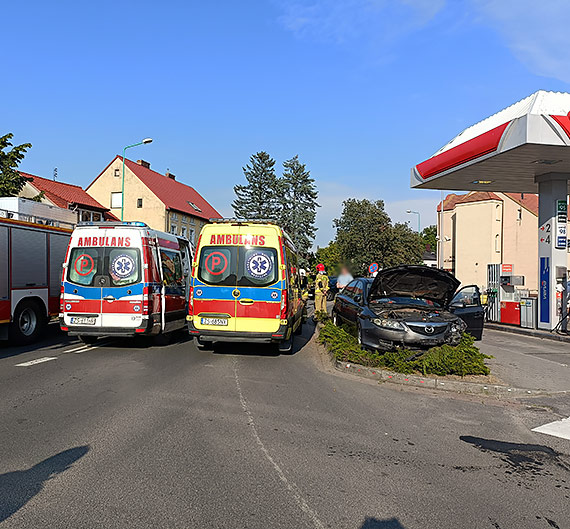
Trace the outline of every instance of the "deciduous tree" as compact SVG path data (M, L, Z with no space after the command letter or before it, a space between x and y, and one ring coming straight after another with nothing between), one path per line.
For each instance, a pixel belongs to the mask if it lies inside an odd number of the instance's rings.
M32 178L23 176L17 169L19 164L23 159L27 150L33 146L29 143L27 143L14 147L10 140L13 138L13 134L9 133L0 137L0 197L7 197L16 196L21 192L27 181L33 180Z

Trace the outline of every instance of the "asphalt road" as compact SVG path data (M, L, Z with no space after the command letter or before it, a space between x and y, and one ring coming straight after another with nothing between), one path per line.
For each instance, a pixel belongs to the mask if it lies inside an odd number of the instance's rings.
M570 441L531 432L531 428L560 417L535 401L511 403L378 384L336 372L309 340L312 330L308 325L292 356L272 356L262 347L228 345L214 352L198 350L184 338L170 346L154 347L143 341L112 341L97 347L85 347L54 334L40 346L23 351L0 347L0 528L156 528L183 529L206 528L302 528L399 529L434 528L535 529L570 528ZM44 357L55 359L18 366Z

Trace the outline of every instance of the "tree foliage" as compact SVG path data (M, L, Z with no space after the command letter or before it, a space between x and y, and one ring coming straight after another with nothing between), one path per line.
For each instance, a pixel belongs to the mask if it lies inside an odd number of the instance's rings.
M367 275L367 268L373 262L377 262L381 268L405 264L421 264L424 247L421 237L405 224L397 224L393 225L388 214L384 211L384 202L380 200L372 201L366 199L360 200L350 198L343 202L343 211L340 218L333 221L337 230L336 241L341 259L349 263L354 274Z
M231 203L236 217L243 219L262 220L275 220L279 217L280 205L279 197L280 185L275 170L275 161L266 151L260 151L250 157L250 163L242 169L247 182L247 185L234 185L234 191L237 198Z
M312 245L317 229L315 225L318 192L314 183L314 179L310 177L310 172L306 169L306 165L301 163L297 155L283 163L284 170L279 186L281 190L280 200L281 206L279 222L291 237L298 251L304 256L308 253Z
M431 225L426 227L425 227L421 233L421 236L424 242L425 249L432 252L435 252L437 247L437 229L436 225Z
M13 134L9 133L0 137L0 197L8 197L17 196L22 190L27 182L33 180L32 178L23 176L17 169L19 164L23 159L27 150L33 146L29 143L27 143L14 147L10 140L13 138Z
M315 255L315 265L319 263L324 264L326 272L329 276L334 275L338 275L341 261L341 258L338 246L334 241L331 241L328 246L319 248L318 249Z
M300 162L297 155L283 163L284 170L282 178L277 176L275 170L275 160L267 153L262 151L250 156L250 163L243 168L247 184L234 186L236 197L232 204L235 216L241 219L266 220L274 222L286 230L292 239L301 256L301 264L306 265L309 252L317 229L315 225L318 192L313 179L305 165Z

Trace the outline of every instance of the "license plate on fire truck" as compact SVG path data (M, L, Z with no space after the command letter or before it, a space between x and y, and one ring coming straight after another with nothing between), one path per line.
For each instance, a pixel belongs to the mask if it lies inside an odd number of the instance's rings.
M70 318L70 322L71 324L82 325L95 325L96 321L96 318L92 317L72 317Z
M202 317L201 320L201 324L204 325L208 325L227 326L229 321L225 318L220 318Z

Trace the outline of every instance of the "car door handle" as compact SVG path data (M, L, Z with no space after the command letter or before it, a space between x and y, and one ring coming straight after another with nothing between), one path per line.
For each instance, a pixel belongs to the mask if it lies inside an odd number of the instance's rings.
M244 298L239 300L239 303L243 305L250 305L254 303L254 301L255 300L251 299Z
M106 296L105 296L101 299L108 301L113 301L117 299L114 296L110 295Z

